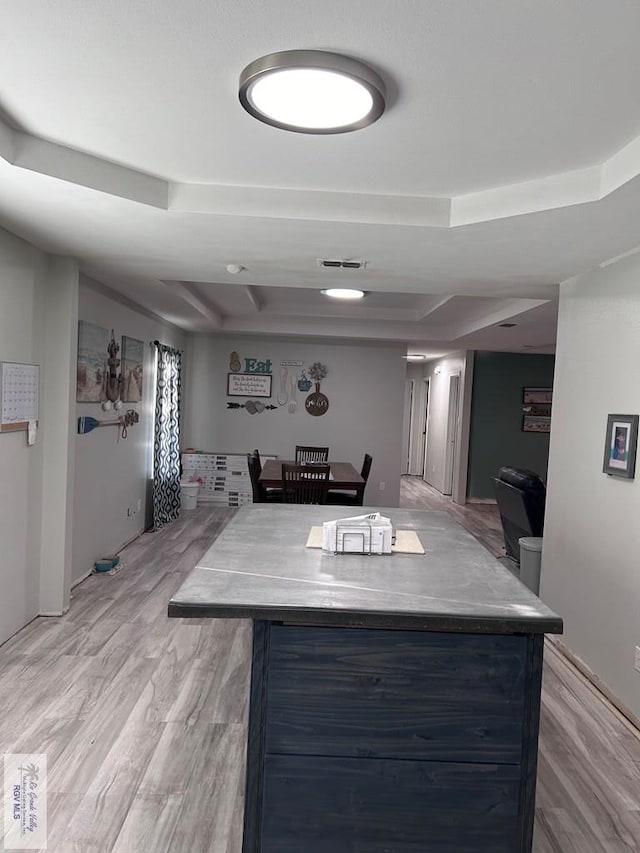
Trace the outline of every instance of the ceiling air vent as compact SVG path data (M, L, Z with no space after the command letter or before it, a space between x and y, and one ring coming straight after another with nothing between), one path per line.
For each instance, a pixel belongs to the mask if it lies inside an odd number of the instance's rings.
M503 323L498 325L500 326L498 327L505 328L512 328L516 326L518 324L514 323Z
M366 268L367 261L357 260L323 259L317 259L318 266L326 268L335 268L356 270Z

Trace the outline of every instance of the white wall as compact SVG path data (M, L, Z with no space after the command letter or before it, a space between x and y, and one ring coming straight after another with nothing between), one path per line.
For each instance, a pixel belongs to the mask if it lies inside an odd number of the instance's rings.
M79 276L77 259L59 256L50 256L47 286L42 303L46 318L42 344L42 358L40 401L43 451L39 613L43 615L59 615L68 609L70 601L71 577L71 543L73 516L75 387L76 383L76 341Z
M35 445L28 448L25 432L0 434L0 642L5 640L38 614L39 603L40 537L43 446L41 432ZM0 228L0 361L15 361L41 364L44 317L43 305L48 273L48 256Z
M296 444L330 446L330 458L352 462L359 470L365 451L373 455L373 464L364 502L377 506L397 506L399 501L403 409L406 363L402 358L406 348L396 345L358 345L311 343L283 339L192 335L189 344L184 439L183 446L223 452L247 452L257 447L262 453L274 453L283 458L292 458ZM316 360L326 364L330 374L321 382L321 390L329 399L329 411L321 417L312 417L304 409L305 394L298 391L298 411L290 415L287 405L252 415L244 410L228 410L227 402L244 402L244 398L226 397L230 352L235 349L242 359L249 357L272 360L273 390L271 399L264 402L277 405L281 360L301 360L306 368ZM380 481L386 483L383 493L379 488Z
M183 350L186 345L186 333L119 302L116 294L90 279L81 277L78 318L114 330L116 340L120 343L122 334L144 341L143 403L123 403L122 413L130 408L139 411L140 422L129 428L126 440L119 438L119 429L115 426L96 429L89 433L75 436L75 473L72 572L74 582L91 571L96 559L114 553L144 529L153 433L153 350L149 343L155 339ZM113 419L118 416L114 411L104 412L97 403L77 403L76 416L89 415L101 420Z
M0 643L12 635L38 614L61 613L68 607L70 584L90 571L96 558L116 550L144 528L152 430L152 353L149 341L156 339L184 349L187 335L120 303L112 292L86 280L78 292L78 263L73 259L46 255L8 232L0 230L0 360L40 364L40 424L35 446L27 446L26 432L0 433ZM141 423L130 429L128 439L118 442L118 429L112 427L77 436L76 417L82 413L107 418L97 404L75 404L75 373L78 317L114 329L118 340L123 333L145 341L145 396L142 404L130 406L141 411ZM135 513L127 518L126 507L132 507Z
M640 258L636 256L561 284L547 502L543 548L541 598L565 620L564 642L636 715L640 715L640 673L634 671L634 650L640 643L640 468L635 480L615 479L602 473L607 414L612 413L640 414L640 286Z

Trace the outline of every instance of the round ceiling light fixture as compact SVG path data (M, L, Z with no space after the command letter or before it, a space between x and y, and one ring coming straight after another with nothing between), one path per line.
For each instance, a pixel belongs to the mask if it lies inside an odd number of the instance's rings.
M381 78L370 68L357 60L338 54L315 50L290 50L266 55L249 64L240 75L239 99L242 105L251 115L263 122L278 128L301 133L332 134L357 130L375 122L385 110L385 87Z
M343 288L330 288L321 290L322 294L331 298L346 300L359 300L365 296L365 291L359 289Z

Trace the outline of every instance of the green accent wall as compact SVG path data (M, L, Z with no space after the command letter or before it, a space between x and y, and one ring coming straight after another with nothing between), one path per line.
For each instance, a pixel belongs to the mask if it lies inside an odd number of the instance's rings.
M550 355L486 352L475 352L470 429L467 498L494 498L492 479L503 465L532 469L546 480L549 448L549 433L522 432L523 387L527 386L538 387L552 387L555 357Z

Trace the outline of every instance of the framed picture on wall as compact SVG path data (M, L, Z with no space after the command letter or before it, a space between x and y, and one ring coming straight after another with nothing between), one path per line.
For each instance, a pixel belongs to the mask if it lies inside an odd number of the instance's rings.
M636 454L638 430L639 415L609 414L607 420L603 467L603 472L611 476L628 479L633 479L635 475Z
M109 333L106 328L84 321L78 321L77 390L76 388L76 402L93 402L98 403L106 400L107 365Z
M523 404L551 404L553 391L552 388L544 387L523 387Z
M266 398L271 397L272 379L272 374L228 373L228 381L227 396L256 397L262 397Z
M122 335L122 365L123 387L121 398L126 402L138 402L142 401L144 345L143 341Z
M523 415L522 430L526 432L550 433L551 418L547 416L535 416L526 414Z

